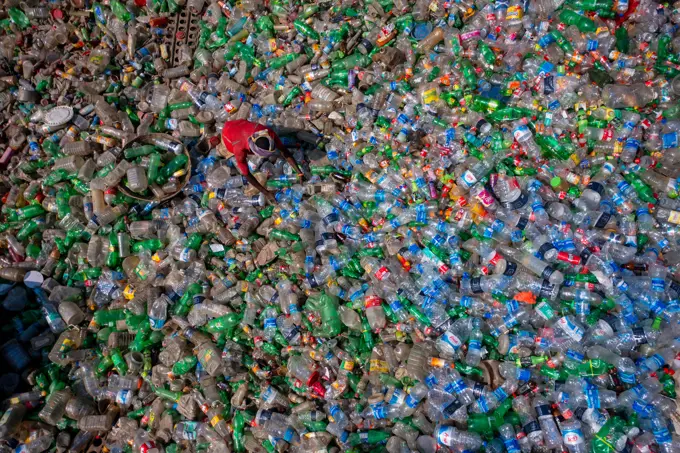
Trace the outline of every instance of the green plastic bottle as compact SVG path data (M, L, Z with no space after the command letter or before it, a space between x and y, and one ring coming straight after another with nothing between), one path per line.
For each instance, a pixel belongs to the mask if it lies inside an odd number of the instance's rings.
M573 25L577 27L580 32L584 33L588 33L595 32L597 28L592 20L569 9L565 9L559 14L559 19L564 23L568 25Z
M302 35L311 40L316 41L320 40L320 35L315 30L300 19L296 19L293 23L296 30Z
M212 320L207 323L205 327L206 331L212 334L224 332L238 325L241 320L242 316L240 313L229 313L229 314Z
M111 10L116 17L120 20L124 22L129 22L132 18L132 14L128 11L126 6L118 0L111 0L110 3Z
M188 161L188 157L184 154L180 154L175 157L165 166L161 169L157 178L156 177L156 182L161 185L165 183L174 173L186 167Z
M134 243L131 248L134 253L139 253L144 250L154 252L163 248L164 246L163 242L159 239L146 239L148 240L139 241Z
M347 439L347 444L353 447L358 446L364 444L370 445L374 445L379 443L384 442L391 437L390 432L378 430L369 430L367 431L362 431L350 434Z
M194 369L199 360L195 356L191 355L190 356L186 356L175 363L172 367L172 373L177 376L179 376L187 373Z
M296 242L301 241L301 237L297 234L291 233L287 231L283 230L275 229L271 229L268 236L272 240L285 240L292 241Z
M30 19L26 15L20 8L12 7L8 9L8 13L10 20L22 30L29 28L31 25Z

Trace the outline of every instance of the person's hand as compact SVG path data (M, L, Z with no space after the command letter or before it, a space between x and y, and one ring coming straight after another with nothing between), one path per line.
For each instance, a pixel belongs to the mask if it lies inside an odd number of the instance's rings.
M267 201L272 204L275 204L276 202L275 196L274 196L271 192L267 191L263 193Z

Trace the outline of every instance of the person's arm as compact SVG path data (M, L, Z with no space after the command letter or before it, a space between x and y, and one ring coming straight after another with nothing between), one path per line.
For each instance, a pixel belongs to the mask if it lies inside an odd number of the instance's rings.
M303 173L299 166L295 160L292 154L288 149L283 143L278 136L274 131L270 129L269 132L273 139L276 146L280 151L286 160L295 170L300 176L302 179Z
M250 173L246 173L245 177L249 184L253 186L261 192L269 202L274 203L276 200L273 194L260 184L258 180Z
M285 149L285 151L281 151L286 160L295 170L298 174L300 178L303 178L303 173L299 166L295 160L292 154L289 150Z
M259 182L250 172L247 163L246 159L246 155L239 153L239 157L236 157L236 164L238 169L248 182L251 185L261 192L269 202L274 203L275 199L274 195L265 188Z

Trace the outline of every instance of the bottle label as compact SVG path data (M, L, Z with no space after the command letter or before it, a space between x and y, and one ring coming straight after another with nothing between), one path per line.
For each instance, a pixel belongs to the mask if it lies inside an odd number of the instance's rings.
M338 213L333 212L323 218L322 220L325 226L328 226L338 221L339 217Z
M459 394L463 392L467 387L465 383L462 379L459 379L455 381L446 385L444 389L448 392L452 394Z
M161 329L164 325L166 321L167 320L162 319L158 319L149 317L149 321L151 328L157 330Z
M640 144L638 140L634 138L629 138L626 140L625 147L626 148L630 148L634 150L635 152L638 149Z
M507 399L508 395L502 387L499 387L493 391L494 396L498 399L499 403L501 403Z
M672 210L674 211L670 211L669 217L667 221L674 224L680 224L680 211L676 211Z
M341 412L341 408L336 404L337 405L332 405L329 409L330 414L332 419L331 421L337 421L338 417L338 416L342 415Z
M410 408L415 409L419 403L421 401L413 397L410 393L405 399L405 405Z
M440 341L441 341L449 346L454 349L454 351L459 349L461 347L462 343L460 339L454 334L451 332L447 331L441 336Z
M518 268L516 263L512 262L507 262L506 268L502 275L510 277L512 276L516 273L517 269Z
M406 397L406 393L402 390L396 387L389 401L387 402L391 405L401 405L404 401Z
M666 427L659 427L661 428L654 429L653 432L655 438L658 444L664 444L671 443L672 439L671 435L669 431Z
M127 405L131 402L132 398L132 393L128 390L120 390L116 395L116 402L119 404L123 405Z
M546 242L538 249L537 254L540 259L543 259L546 253L551 250L555 250L556 249L554 245L550 242Z
M566 317L561 317L557 322L564 332L575 341L580 342L584 335L584 331L570 320Z
M184 262L189 262L191 259L191 253L192 249L188 248L184 248L180 253L179 257L179 261Z
M518 199L512 202L507 202L503 203L503 205L506 209L513 210L518 210L525 206L527 203L529 198L527 197L529 196L522 192Z
M597 220L594 225L594 229L595 228L601 229L605 227L611 218L611 214L607 213L602 213Z
M555 290L556 287L547 280L543 280L541 286L539 293L539 296L544 298L553 299ZM555 314L553 313L552 312L551 317ZM550 308L549 306L545 308Z
M425 378L425 383L430 389L434 387L438 384L438 380L434 374L430 372Z
M514 129L513 134L514 138L519 142L525 141L526 140L530 138L531 134L527 126L523 124L520 124Z
M488 402L486 397L482 395L477 400L477 406L479 410L483 413L487 413L490 410Z
M369 371L373 373L388 373L389 371L389 367L387 362L382 360L374 359L373 359L369 361Z
M659 354L655 354L650 357L647 359L653 362L653 364L657 364L657 369L662 367L665 363L665 359L660 355Z
M679 143L679 138L680 134L676 132L671 132L662 135L662 145L664 149L666 149L678 147Z
M517 377L518 380L526 382L531 378L531 371L527 369L522 368L518 368Z
M632 335L637 344L646 344L647 340L646 336L644 332L644 328L640 327L636 327L632 329Z
M379 403L377 404L371 405L372 413L374 418L377 420L385 419L386 417L385 407L383 403Z
M148 453L153 450L156 450L156 446L155 442L151 441L147 441L140 446L140 453Z
M462 296L460 300L459 305L462 307L468 308L472 306L473 299L469 296Z
M485 292L482 290L481 283L481 277L475 277L470 280L470 284L472 293L477 294Z
M317 281L315 276L313 274L309 274L308 276L307 274L307 282L309 283L310 287L315 288L319 286L320 286L320 282Z
M550 405L548 404L543 404L535 407L536 413L539 418L544 417L552 417L552 410Z
M518 5L513 5L508 7L506 14L506 20L518 20L522 19L523 15L523 10L521 5L517 4Z
M283 438L286 442L290 443L290 442L295 434L295 432L293 428L291 427L286 430L286 431Z
M473 394L474 398L479 398L483 396L485 391L486 387L484 384L480 383L473 383L475 384L471 387Z
M585 391L586 401L589 408L600 409L600 402L599 391L597 387L593 385L589 385Z
M566 428L562 427L563 440L566 445L580 445L584 443L584 437L580 428Z
M541 431L541 430L540 426L536 420L532 420L523 427L523 431L528 435L532 433Z
M383 266L374 274L376 278L380 281L381 281L386 278L390 275L390 271L387 267Z
M587 185L587 189L589 189L597 193L601 196L604 194L604 186L598 182L591 182Z
M565 354L566 356L572 360L579 362L583 362L585 359L585 355L579 352L572 349L568 349Z
M651 279L651 282L652 290L656 292L663 292L665 288L665 280L661 278L656 277Z
M298 336L300 332L300 328L298 326L294 325L293 326L290 330L284 337L289 343Z
M448 426L443 426L438 429L436 437L439 443L446 446L453 446L457 441L453 438L455 434L455 428Z
M574 304L574 310L577 315L587 316L591 313L591 309L589 301L575 299Z
M544 95L548 95L554 93L555 89L554 78L552 75L546 75L543 80L544 83L543 92Z
M272 403L275 399L278 393L273 387L269 386L262 394L261 396L264 401L268 403Z
M210 249L213 254L219 254L224 252L225 250L224 246L222 244L214 243L209 245Z
M479 340L475 339L468 341L468 354L470 350L481 350L481 343Z
M442 409L442 414L443 414L445 418L449 418L459 409L464 406L457 400L456 400Z
M461 176L462 181L468 189L472 187L478 180L470 170L466 170Z
M545 280L549 280L550 276L555 272L555 269L549 266L546 266L541 274L541 278L542 278Z
M553 245L560 251L574 251L575 249L575 245L572 239L565 239L567 240L562 240L553 242Z
M631 373L625 372L619 369L618 372L618 376L621 381L627 384L636 384L636 380L635 373Z
M489 191L484 188L475 195L475 198L481 202L484 206L484 207L488 207L494 204L495 203L495 199L493 197L489 192Z
M355 364L353 361L345 361L345 360L341 362L340 368L345 370L348 371L353 371Z
M507 451L507 453L519 453L520 451L519 443L515 437L514 437L507 439L503 439L503 442Z
M186 440L195 440L197 437L197 428L198 422L192 421L185 421L183 426L182 433L182 438Z
M649 416L654 410L654 408L652 405L648 404L642 400L639 399L634 401L631 407L637 413L645 417Z
M526 227L528 224L529 220L527 217L521 216L518 221L517 226L516 224L516 229L523 231Z

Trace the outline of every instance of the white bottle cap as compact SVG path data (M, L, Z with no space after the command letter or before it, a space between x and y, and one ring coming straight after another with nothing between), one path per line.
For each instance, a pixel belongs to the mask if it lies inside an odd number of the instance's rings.
M37 288L41 286L44 280L44 276L40 272L33 270L26 273L24 279L24 283L27 287L32 288Z

